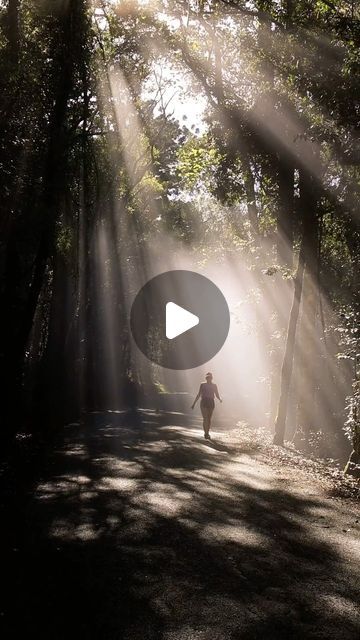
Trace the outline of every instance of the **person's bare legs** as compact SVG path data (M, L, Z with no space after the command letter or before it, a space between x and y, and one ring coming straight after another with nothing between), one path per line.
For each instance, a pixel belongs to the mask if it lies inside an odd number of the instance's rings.
M209 434L211 422L211 418L212 414L213 411L211 407L206 407L202 406L201 408L201 412L203 417L203 426L205 438L210 438Z
M201 412L203 419L203 427L204 433L206 436L206 411L204 407L202 406L200 406Z
M209 407L211 408L208 408L208 418L207 431L207 435L209 439L210 437L210 433L211 421L213 412L213 408Z

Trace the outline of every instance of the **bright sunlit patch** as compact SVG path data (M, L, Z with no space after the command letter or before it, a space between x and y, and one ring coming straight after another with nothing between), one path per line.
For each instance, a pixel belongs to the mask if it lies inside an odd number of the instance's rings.
M255 548L257 547L262 548L266 547L269 543L267 536L246 527L239 523L235 525L226 525L222 524L217 526L212 524L205 526L199 533L200 537L212 543L233 542L246 547Z
M137 480L132 478L124 477L103 477L101 482L97 483L97 487L98 491L117 491L121 493L126 492L131 492L135 490L138 484Z
M57 519L53 522L49 533L50 537L65 541L76 541L76 540L88 542L89 541L98 539L101 535L101 531L90 522L78 524L78 525L70 523L61 519Z

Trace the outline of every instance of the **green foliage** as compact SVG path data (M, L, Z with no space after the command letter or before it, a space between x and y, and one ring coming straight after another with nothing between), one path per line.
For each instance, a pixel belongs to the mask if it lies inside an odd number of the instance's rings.
M206 136L199 138L192 136L180 147L178 154L178 171L181 185L189 191L209 189L215 173L221 159L221 157L217 149L211 144L211 140Z
M352 393L347 396L346 401L346 408L347 418L344 426L344 430L348 438L352 441L353 447L357 455L360 455L360 310L357 308L349 307L344 309L341 315L343 321L341 326L337 327L340 336L339 346L342 348L338 354L338 358L347 360L351 363L353 374Z
M58 253L65 258L68 258L70 254L73 249L74 236L73 229L69 226L63 225L59 230L57 235L56 248Z

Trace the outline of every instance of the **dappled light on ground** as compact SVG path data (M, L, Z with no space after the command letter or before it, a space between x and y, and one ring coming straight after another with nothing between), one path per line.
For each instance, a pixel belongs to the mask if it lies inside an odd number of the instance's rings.
M65 638L68 621L72 618L73 630L88 637L180 640L184 638L212 640L265 637L273 639L296 637L336 639L339 627L344 638L353 640L360 620L356 610L359 572L356 560L355 531L343 533L347 507L316 494L317 487L304 485L264 464L242 449L241 440L224 439L224 431L213 432L213 441L204 442L198 418L191 423L186 415L143 411L135 415L117 412L91 414L83 428L69 427L65 444L55 452L26 512L27 538L20 541L13 567L16 587L11 610L6 610L7 621L36 631L38 606L43 628L54 638ZM22 608L22 622L16 619L16 604Z

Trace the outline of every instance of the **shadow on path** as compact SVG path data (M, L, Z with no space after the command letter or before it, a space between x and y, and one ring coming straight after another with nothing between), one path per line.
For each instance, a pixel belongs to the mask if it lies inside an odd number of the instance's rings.
M355 640L359 631L356 604L359 598L359 571L340 557L322 527L324 507L321 501L280 486L272 471L236 448L224 446L217 439L207 442L201 438L200 422L182 414L143 412L130 415L117 413L91 414L83 427L68 428L65 443L51 456L33 498L24 506L16 542L5 551L10 567L5 579L8 594L0 609L6 630L3 638L30 636L58 640L72 637L120 640L231 640L307 638Z

